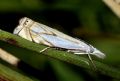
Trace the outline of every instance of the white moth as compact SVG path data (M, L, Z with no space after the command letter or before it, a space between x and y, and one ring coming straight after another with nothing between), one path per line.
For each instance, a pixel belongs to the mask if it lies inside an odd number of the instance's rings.
M18 26L15 28L14 33L15 34L16 34L30 41L34 41L36 43L42 44L47 46L50 47L60 48L68 50L68 52L73 52L75 54L89 54L94 55L100 58L104 58L105 56L104 54L95 48L91 45L87 44L81 40L76 39L65 34L55 29L49 27L40 23L34 21L28 18L25 17L21 19Z

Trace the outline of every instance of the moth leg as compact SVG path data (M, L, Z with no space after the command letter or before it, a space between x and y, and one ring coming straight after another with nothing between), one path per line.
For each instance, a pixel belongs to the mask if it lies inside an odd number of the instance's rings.
M43 49L39 52L41 53L50 48L52 47L47 47Z
M80 53L75 53L75 51L74 54L81 54L81 55L83 54L87 54L89 59L95 70L97 69L96 66L93 61L90 55L91 53L90 52L84 53L80 52L82 53L78 52ZM69 50L66 51L68 52L72 52L74 51ZM88 64L90 64L85 61L84 62Z
M88 65L90 65L88 61L83 60L79 59ZM73 52L74 51L68 50L66 51L68 52L72 52L70 53L78 54ZM78 53L82 55L85 53ZM87 54L88 54L88 53L87 52Z
M97 69L96 66L93 61L90 55L90 53L87 54L89 59L91 62L95 70Z

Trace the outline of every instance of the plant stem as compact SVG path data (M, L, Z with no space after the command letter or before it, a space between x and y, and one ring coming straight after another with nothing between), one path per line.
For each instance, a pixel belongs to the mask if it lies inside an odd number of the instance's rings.
M20 37L10 33L6 32L2 30L0 30L0 40L10 44L14 46L15 46L27 49L33 51L37 52L38 54L42 54L53 58L58 59L62 61L63 61L79 66L85 68L89 70L91 70L90 65L89 65L86 63L84 62L89 62L89 59L84 57L82 57L78 55L72 54L64 51L56 50L52 48L48 49L41 53L40 51L45 48L46 48L46 46L37 44L24 39ZM98 72L104 75L109 76L113 78L120 79L120 71L117 69L109 66L100 62L93 60L93 61L95 64L97 68Z

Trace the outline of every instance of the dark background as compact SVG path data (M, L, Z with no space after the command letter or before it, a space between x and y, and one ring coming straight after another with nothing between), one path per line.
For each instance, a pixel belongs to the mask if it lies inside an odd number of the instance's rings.
M28 17L38 22L42 23L51 27L59 30L76 38L79 38L84 40L99 49L106 54L107 58L103 59L105 60L99 60L101 61L117 68L120 68L120 21L118 17L100 0L0 0L0 29L7 31L12 33L14 29L18 24L20 18L24 17ZM29 65L22 63L22 67L21 64L19 67L26 72L31 75L38 78L43 81L89 81L91 78L91 81L98 81L102 80L103 81L109 80L113 80L109 77L101 75L98 77L92 76L88 73L82 68L72 65L68 64L52 59L52 61L44 59L48 61L43 64L44 66L45 64L44 69L41 65L42 69L41 70L37 70ZM33 70L34 71L30 72L32 68ZM29 68L31 69L29 71L28 67ZM88 78L85 77L87 76Z

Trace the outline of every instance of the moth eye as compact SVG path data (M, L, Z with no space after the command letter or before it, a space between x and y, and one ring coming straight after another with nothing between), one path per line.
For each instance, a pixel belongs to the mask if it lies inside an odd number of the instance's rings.
M25 26L29 24L29 20L26 20L24 24Z

